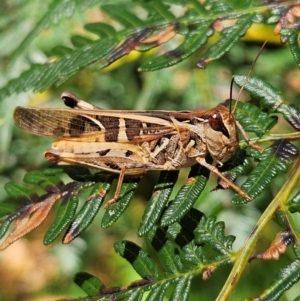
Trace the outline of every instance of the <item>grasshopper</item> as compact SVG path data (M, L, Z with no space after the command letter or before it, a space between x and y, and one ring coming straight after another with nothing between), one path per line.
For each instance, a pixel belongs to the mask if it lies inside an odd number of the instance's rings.
M36 108L17 107L14 113L14 122L22 129L33 134L55 138L56 140L44 154L48 161L58 164L80 165L119 174L117 187L113 199L106 203L105 208L117 201L124 176L141 176L148 170L175 170L199 164L216 174L238 193L249 201L253 200L250 196L219 172L216 166L220 166L234 156L239 146L238 127L246 139L250 143L249 139L241 126L235 119L232 111L221 104L208 110L186 112L168 111L140 111L118 110L104 110L86 102L69 92L63 92L61 97L68 109ZM207 153L214 159L212 165L206 162Z

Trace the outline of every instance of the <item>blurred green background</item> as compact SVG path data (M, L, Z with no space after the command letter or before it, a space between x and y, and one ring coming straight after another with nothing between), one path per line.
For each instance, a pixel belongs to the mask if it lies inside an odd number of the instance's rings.
M297 98L300 90L299 72L288 48L280 45L272 35L272 28L267 26L252 28L246 38L219 60L210 63L204 71L196 67L198 53L176 66L155 72L139 73L137 68L154 56L156 52L141 54L136 52L122 59L103 71L96 72L91 68L85 68L59 87L53 87L43 93L28 92L0 100L0 201L8 200L3 184L11 181L22 183L23 176L28 171L49 167L43 155L44 150L50 146L52 140L27 134L14 126L12 116L15 106L64 107L59 95L66 90L76 93L80 98L103 108L114 109L134 109L191 110L211 108L229 97L231 79L233 74L246 75L264 40L269 38L273 41L268 43L255 66L253 74L262 78L281 91L285 99L290 103L299 106ZM125 285L139 277L124 260L114 253L113 242L123 239L131 240L146 248L145 242L135 234L146 203L158 174L150 171L143 179L129 208L118 222L108 229L101 229L100 222L103 210L84 234L69 245L62 245L59 239L47 247L42 244L43 235L50 224L55 210L42 226L0 253L0 301L35 301L54 300L68 296L77 297L85 295L72 281L73 274L81 270L97 275L108 286L119 284ZM40 63L45 62L52 58L52 49L59 45L72 46L70 37L74 35L92 36L83 29L84 24L106 20L97 5L84 11L76 10L72 17L41 31L25 50L17 48L29 32L35 27L36 23L47 10L50 1L21 1L13 0L0 2L0 86L4 86L9 79L18 77L33 62ZM230 202L231 191L209 193L216 183L216 179L213 175L209 184L196 206L207 215L216 215L218 220L226 221L226 234L238 236L233 247L238 248L250 232L261 214L276 191L276 187L267 191L254 202L246 206L233 206ZM284 266L294 257L290 250L287 255L283 257L277 262L264 262L254 261L247 269L232 298L234 300L258 295L266 288L279 268ZM194 280L190 300L212 300L217 296L231 269L218 270L206 283L200 277ZM279 227L274 222L264 234L259 244L260 251L265 249L270 243ZM300 289L299 285L292 288L281 300L292 300ZM282 132L293 130L281 120L275 130ZM184 183L188 171L184 170L180 175L179 187ZM174 48L172 42L160 47L158 51ZM276 186L280 187L285 180L285 176L276 179ZM248 94L242 94L242 100L249 100ZM233 92L234 97L239 93L236 87ZM15 50L19 50L19 56L14 55Z

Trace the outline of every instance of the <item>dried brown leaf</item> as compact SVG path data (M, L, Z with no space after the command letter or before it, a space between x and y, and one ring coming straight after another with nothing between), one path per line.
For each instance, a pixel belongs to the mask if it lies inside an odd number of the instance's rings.
M288 245L295 241L294 235L288 230L285 230L278 233L268 249L264 252L259 254L256 254L250 257L249 262L253 260L253 259L272 260L278 260L281 254L285 253L286 250Z
M29 205L27 209L22 212L14 221L14 227L12 231L5 239L0 245L0 251L6 248L14 242L22 237L43 223L47 217L52 207L57 200L61 198L60 192L55 194L49 194L49 196L42 201Z

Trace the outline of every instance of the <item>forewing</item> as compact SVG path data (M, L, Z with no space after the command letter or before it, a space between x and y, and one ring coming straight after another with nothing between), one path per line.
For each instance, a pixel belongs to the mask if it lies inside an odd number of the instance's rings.
M134 143L158 139L164 135L176 133L176 129L170 117L168 111L138 111L94 110L51 109L34 108L17 107L14 113L14 121L20 128L33 134L75 141L116 142L130 142Z

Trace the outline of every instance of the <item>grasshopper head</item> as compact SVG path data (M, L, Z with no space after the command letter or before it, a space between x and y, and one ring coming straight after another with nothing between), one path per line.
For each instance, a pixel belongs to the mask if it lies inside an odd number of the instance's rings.
M215 161L219 163L223 163L227 161L232 158L238 148L239 143L238 142L237 128L234 116L229 109L223 106L218 106L211 111L207 118L207 121L204 125L205 136L207 149L210 154Z

